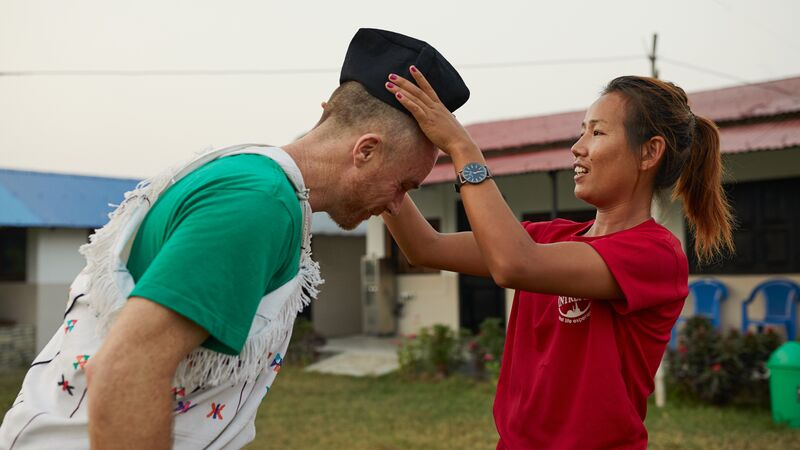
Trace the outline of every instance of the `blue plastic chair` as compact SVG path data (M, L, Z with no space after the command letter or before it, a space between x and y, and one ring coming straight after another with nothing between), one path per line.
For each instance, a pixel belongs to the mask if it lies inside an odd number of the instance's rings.
M716 280L710 279L705 279L693 282L688 286L690 294L694 301L694 309L693 316L699 316L708 317L711 321L712 325L715 329L719 329L721 325L721 304L728 296L728 291L725 285ZM677 344L677 330L679 325L688 318L680 316L673 327L669 346L674 350Z
M742 333L746 333L750 325L756 325L759 332L767 325L779 325L785 327L788 341L793 341L796 337L797 304L800 299L800 285L790 280L768 280L755 287L749 297L742 305ZM759 294L763 295L766 303L766 312L763 320L753 320L748 317L747 306L757 298Z

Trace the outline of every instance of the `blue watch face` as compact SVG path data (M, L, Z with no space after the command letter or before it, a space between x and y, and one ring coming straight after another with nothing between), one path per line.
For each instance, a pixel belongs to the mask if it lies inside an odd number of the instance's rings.
M474 184L479 183L485 180L487 176L487 171L486 166L476 163L469 163L463 168L462 173L463 178L468 182Z

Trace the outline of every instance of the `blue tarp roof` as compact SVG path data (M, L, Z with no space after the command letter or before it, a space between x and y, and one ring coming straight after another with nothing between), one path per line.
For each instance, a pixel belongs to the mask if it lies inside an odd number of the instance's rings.
M134 188L139 180L36 172L0 169L0 226L17 227L99 228L108 221L108 213L114 209L108 205L122 202L124 193ZM362 236L366 234L366 223L362 223L354 230L346 231L341 229L324 213L315 213L312 226L312 233L319 235L349 235Z
M112 209L108 203L119 204L123 198L124 193L134 188L139 180L23 171L0 169L0 226L21 227L97 228L108 222L108 214Z

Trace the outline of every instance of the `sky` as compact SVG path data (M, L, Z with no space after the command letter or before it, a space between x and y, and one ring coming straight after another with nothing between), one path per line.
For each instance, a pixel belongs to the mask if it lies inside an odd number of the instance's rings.
M472 92L470 101L455 114L465 124L585 109L609 80L623 74L650 75L649 53L653 33L658 33L657 62L660 77L674 82L690 92L800 75L800 2L794 0L770 1L702 0L648 1L424 1L384 2L360 0L330 2L251 0L102 0L0 0L0 168L138 178L149 176L204 149L247 142L281 145L291 142L317 122L321 104L338 85L338 71L353 33L360 27L382 28L417 37L433 45L459 70Z

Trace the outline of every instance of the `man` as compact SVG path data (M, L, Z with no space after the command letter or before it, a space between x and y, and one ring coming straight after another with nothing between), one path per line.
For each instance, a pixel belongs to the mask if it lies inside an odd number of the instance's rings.
M212 152L183 167L166 171L128 194L107 225L82 250L88 265L72 285L63 329L59 330L31 367L19 395L0 428L0 448L34 448L239 448L254 439L254 417L284 359L296 313L316 295L319 268L310 258L310 211L326 211L342 228L352 228L370 216L397 211L406 192L420 185L435 163L437 152L402 106L383 87L389 73L407 74L411 64L424 69L451 112L468 100L469 92L454 68L432 47L412 38L381 30L361 29L353 38L343 65L339 86L323 106L323 115L314 129L297 141L280 148L245 145Z

